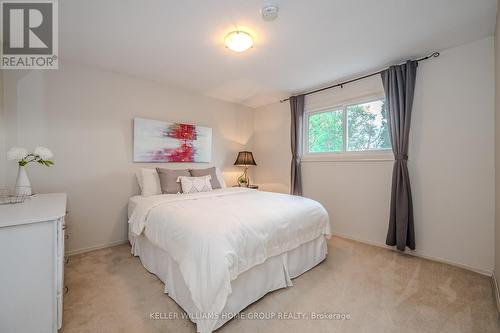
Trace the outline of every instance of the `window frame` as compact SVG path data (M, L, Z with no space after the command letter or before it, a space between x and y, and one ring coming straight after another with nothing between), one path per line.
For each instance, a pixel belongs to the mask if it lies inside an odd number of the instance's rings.
M347 151L347 107L349 106L377 101L385 98L384 94L376 94L345 100L329 106L311 109L304 112L303 125L303 141L302 139L303 148L302 161L387 161L391 161L394 159L392 149L393 148L376 150L352 151ZM309 152L309 117L315 114L338 110L342 110L342 151L338 152Z

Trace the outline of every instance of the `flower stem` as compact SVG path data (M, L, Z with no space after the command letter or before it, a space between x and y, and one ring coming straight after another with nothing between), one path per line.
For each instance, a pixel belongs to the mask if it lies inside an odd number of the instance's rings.
M19 166L24 166L28 164L29 163L33 162L37 162L40 158L38 155L30 154L27 155L27 156L22 159L18 162ZM29 160L28 159L29 157L33 157Z

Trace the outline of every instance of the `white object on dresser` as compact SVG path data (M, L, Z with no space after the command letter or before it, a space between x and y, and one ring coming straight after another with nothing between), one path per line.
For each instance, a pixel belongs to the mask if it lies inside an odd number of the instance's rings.
M40 194L27 199L24 203L11 205L0 205L0 332L19 333L30 332L51 333L56 332L62 326L62 307L64 288L64 237L65 230L64 220L66 213L66 194Z

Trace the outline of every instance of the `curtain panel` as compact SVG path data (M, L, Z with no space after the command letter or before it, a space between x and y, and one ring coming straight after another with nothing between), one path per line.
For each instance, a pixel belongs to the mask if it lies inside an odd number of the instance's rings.
M414 94L416 74L418 63L417 61L407 61L406 64L392 66L381 73L386 99L390 137L395 160L393 167L389 224L386 241L386 245L397 246L398 250L403 251L408 247L415 250L415 240L413 207L410 180L408 170L408 148L411 118L412 109Z
M290 97L291 119L291 152L292 156L291 165L291 183L290 194L295 195L302 195L301 161L302 154L303 132L303 125L304 105L305 95L299 95Z

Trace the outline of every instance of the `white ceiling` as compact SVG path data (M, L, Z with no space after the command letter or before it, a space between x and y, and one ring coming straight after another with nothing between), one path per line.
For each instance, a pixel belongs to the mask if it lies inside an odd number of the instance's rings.
M266 1L246 0L64 0L60 3L60 56L64 59L160 81L178 87L216 98L254 107L274 102L291 94L315 88L345 77L373 70L394 62L440 50L492 35L494 31L497 0L276 0L271 2L279 5L279 18L269 23L262 20L259 10ZM247 27L255 36L255 47L239 55L223 47L223 36L237 27Z

